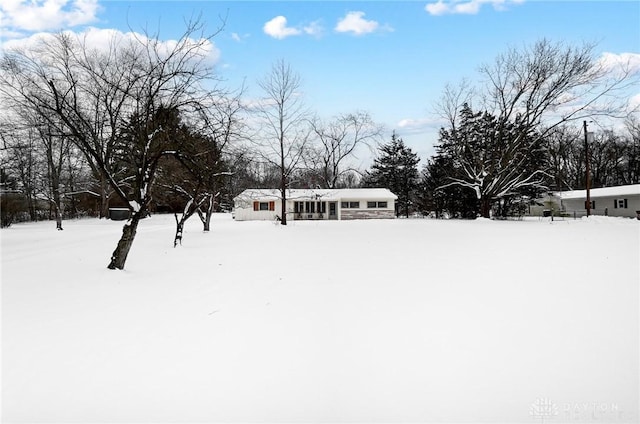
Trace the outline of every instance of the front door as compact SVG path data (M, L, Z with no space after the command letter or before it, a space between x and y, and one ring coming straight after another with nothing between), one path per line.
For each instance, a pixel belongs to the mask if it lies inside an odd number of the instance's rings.
M329 219L333 219L336 220L337 218L337 203L335 202L329 202Z

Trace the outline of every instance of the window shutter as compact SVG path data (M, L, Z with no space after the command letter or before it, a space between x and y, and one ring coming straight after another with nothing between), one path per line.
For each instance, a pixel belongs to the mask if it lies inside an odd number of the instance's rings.
M274 201L270 201L269 204L269 211L274 211L275 209L275 203Z
M628 208L628 205L626 197L624 200L624 207L625 209Z
M614 208L617 208L618 206L618 200L616 199L614 199Z
M253 210L255 211L259 211L259 203L258 201L254 201L253 204Z

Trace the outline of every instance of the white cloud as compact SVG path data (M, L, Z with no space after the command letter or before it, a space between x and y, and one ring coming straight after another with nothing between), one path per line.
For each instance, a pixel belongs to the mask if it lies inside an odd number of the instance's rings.
M143 42L148 38L143 34L130 32L124 33L118 30L112 29L100 29L91 27L81 32L65 31L64 32L80 42L85 43L94 50L99 51L107 51L112 43L121 43L135 40ZM42 42L55 36L53 33L41 32L32 35L26 38L17 39L6 41L2 47L7 50L14 49L21 49L37 51ZM199 48L197 55L204 58L213 63L218 62L220 55L220 51L214 43L206 39ZM159 51L167 53L177 45L177 40L165 40L160 42L158 47ZM194 46L202 40L188 39L187 43Z
M435 2L428 3L425 7L425 9L429 14L437 16L447 14L477 14L483 5L488 4L492 6L496 10L502 11L506 10L508 4L520 4L524 2L524 0L439 0Z
M424 118L416 119L409 118L400 120L397 124L396 127L400 129L404 133L412 134L426 132L424 131L438 129L446 125L448 123L443 118L437 117L428 117Z
M305 34L317 37L319 37L323 34L324 30L323 26L321 25L320 21L314 21L304 27L303 30Z
M251 36L249 33L241 34L234 32L233 31L230 35L230 38L234 41L241 43L243 42Z
M274 38L279 39L283 39L289 36L299 35L301 31L295 28L287 27L287 21L286 17L282 16L277 16L263 25L263 31L268 35Z
M425 6L425 9L429 14L438 16L441 15L445 14L449 12L449 8L448 4L447 4L440 0L441 1L439 1L435 3L430 3Z
M604 52L599 59L599 64L607 71L616 74L626 73L633 74L640 74L640 53L620 53L620 54Z
M365 13L361 11L353 11L347 13L345 17L339 20L335 28L335 31L344 33L346 32L350 32L356 35L361 35L374 32L380 30L392 31L392 28L386 26L382 28L377 21L364 19Z
M616 95L621 96L628 94L626 109L628 113L640 114L640 93L638 93L638 87L640 87L640 53L617 53L604 52L598 60L599 65L613 78L625 78L625 86L629 89L622 93Z
M0 14L2 18L1 30L5 37L9 34L15 35L24 31L30 32L55 30L89 24L98 20L96 16L100 8L97 0L3 0L0 4Z
M321 37L324 31L324 28L319 20L311 22L303 26L302 25L294 26L289 26L286 17L282 16L278 16L264 24L263 30L266 34L277 39L283 39L290 36L296 36L304 34L316 37Z
M454 13L463 14L476 14L478 13L483 2L480 0L473 0L468 2L462 2L454 5Z

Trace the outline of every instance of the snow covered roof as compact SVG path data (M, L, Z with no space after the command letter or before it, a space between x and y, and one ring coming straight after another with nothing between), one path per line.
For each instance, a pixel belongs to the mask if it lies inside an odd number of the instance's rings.
M350 189L290 189L286 192L288 200L304 199L309 200L317 200L338 201L343 199L354 200L380 200L397 199L396 195L386 188L354 188ZM281 198L279 189L247 189L238 195L235 199L256 199L271 199L273 200Z
M636 184L632 185L628 185L590 189L590 198L599 197L607 197L631 195L640 195L640 184ZM571 191L565 191L557 193L562 199L582 199L586 198L586 190L573 190Z

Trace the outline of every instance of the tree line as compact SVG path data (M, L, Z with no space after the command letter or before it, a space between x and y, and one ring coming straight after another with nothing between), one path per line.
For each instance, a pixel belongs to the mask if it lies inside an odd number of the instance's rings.
M420 185L416 189L416 197L422 213L461 218L521 216L536 199L548 192L585 189L587 180L584 132L582 128L566 124L552 129L542 137L535 133L527 143L527 149L517 150L496 137L496 118L485 112L473 112L467 105L461 111L460 127L455 130L442 130L436 152L423 168ZM588 158L591 170L589 187L593 188L640 183L640 133L638 125L629 119L624 128L617 130L600 130L592 132L589 137ZM483 136L475 137L479 132Z
M597 187L640 183L640 131L637 106L631 102L630 94L640 81L640 71L630 63L618 63L613 66L595 58L594 45L586 44L576 47L543 39L527 47L510 49L490 63L480 66L481 87L473 87L466 81L446 87L437 108L446 123L440 130L435 153L425 164L419 178L415 167L408 180L409 186L396 189L403 194L399 201L407 216L409 211L440 216L471 218L519 214L540 195L550 191L584 189L587 183L585 167L587 158L591 169L588 186ZM585 134L587 124L597 127L599 119L616 125L612 130L599 129Z
M634 76L631 70L613 75L593 58L593 46L573 48L543 40L524 50L513 49L481 69L489 83L484 92L471 90L466 83L445 89L439 109L448 124L441 128L436 153L419 172L419 158L395 132L385 144L382 129L366 111L344 112L323 120L303 103L300 78L284 60L278 60L257 84L264 96L247 101L244 88L226 88L207 59L208 47L220 29L208 36L201 21L189 22L183 34L175 43L163 44L157 35L113 36L106 49L96 49L79 36L64 32L41 38L34 47L5 51L0 61L0 94L5 112L0 120L2 205L2 227L16 220L54 219L59 230L63 229L63 218L87 215L108 217L110 207L125 208L131 213L107 267L123 269L140 221L153 211L174 213L176 224L174 245L181 243L185 221L196 214L208 232L213 212L230 209L233 197L246 188L278 188L284 205L288 188L388 187L398 196L397 214L407 216L415 212L464 217L487 216L498 204L504 214L510 204L548 189L581 188L580 169L581 145L571 123L596 114L616 115L621 112L616 95ZM628 133L599 132L591 149L594 186L638 182L638 122L628 119ZM364 171L353 165L358 154L367 151L378 153L370 169ZM283 205L281 224L287 224L287 214Z

